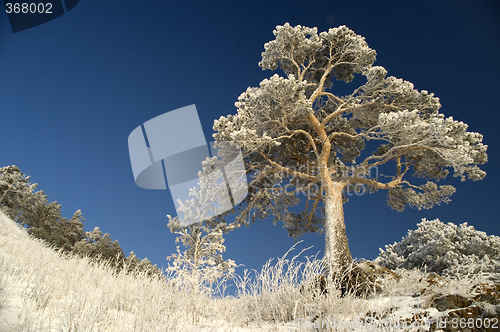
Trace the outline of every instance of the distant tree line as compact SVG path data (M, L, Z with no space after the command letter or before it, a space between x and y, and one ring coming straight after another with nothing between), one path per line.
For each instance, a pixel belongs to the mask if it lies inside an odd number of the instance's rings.
M16 222L24 227L28 233L34 237L42 240L51 245L54 249L72 253L82 257L86 256L96 260L104 260L118 272L125 269L129 272L140 272L152 277L161 275L161 270L146 258L141 260L132 252L126 257L117 240L113 241L108 233L103 234L99 227L95 227L92 232L84 232L84 219L81 210L77 210L69 220L61 216L61 205L57 201L49 202L48 197L43 191L37 189L37 183L30 183L30 177L23 174L17 166L7 166L0 169L0 209Z

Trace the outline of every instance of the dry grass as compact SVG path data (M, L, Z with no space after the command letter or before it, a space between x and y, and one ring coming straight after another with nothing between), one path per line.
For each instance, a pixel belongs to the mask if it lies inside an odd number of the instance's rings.
M276 261L271 260L258 271L246 272L230 281L223 280L217 288L206 292L190 293L183 287L185 283L174 275L167 275L165 279L151 279L139 273L131 274L122 273L118 274L104 264L74 257L56 252L40 241L29 237L27 233L0 212L0 320L9 322L2 328L14 331L208 331L296 331L308 330L337 331L366 331L366 326L348 328L360 319L387 319L402 320L414 317L431 317L435 309L422 308L425 301L424 293L433 287L436 292L451 292L451 288L456 286L461 294L472 293L476 284L485 281L476 275L457 282L455 286L444 280L430 284L426 274L418 271L399 271L400 280L382 279L377 282L383 291L364 298L357 298L352 295L341 296L338 281L329 281L328 286L328 296L322 295L317 288L300 286L312 284L322 269L320 260L315 256L308 257L301 263L298 258L301 252L289 259L292 249ZM231 281L237 290L235 296L224 296L224 290ZM375 331L384 331L388 329L371 327Z

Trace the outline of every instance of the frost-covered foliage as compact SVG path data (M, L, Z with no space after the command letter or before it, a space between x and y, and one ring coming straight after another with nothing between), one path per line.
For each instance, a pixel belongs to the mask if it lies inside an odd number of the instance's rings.
M147 276L154 277L159 277L162 275L162 271L158 268L156 264L154 265L146 258L140 260L132 250L126 258L122 249L117 240L112 240L109 233L103 234L99 227L95 227L93 231L85 233L85 237L76 243L75 244L71 252L81 257L86 257L94 261L100 262L103 261L118 272L123 271L127 273L142 273Z
M85 234L83 227L84 219L80 210L76 211L71 219L69 220L61 216L61 207L56 201L52 202L48 202L48 196L42 191L35 191L38 184L30 182L30 177L25 175L15 166L0 167L0 208L8 215L17 222L24 226L31 235L43 240L59 249L67 251L72 250L76 242L84 238Z
M167 215L170 232L177 234L176 243L182 242L185 250L181 251L177 245L177 252L166 258L173 261L166 270L177 275L182 282L178 287L185 287L192 292L212 292L212 285L220 280L233 275L237 264L232 260L224 260L222 254L225 250L223 234L237 227L234 223L226 223L222 217L222 213L232 209L233 202L228 201L228 193L227 183L231 183L232 200L237 199L236 194L239 190L238 186L244 184L246 187L246 175L243 167L234 167L235 154L239 154L239 150L227 144L219 144L217 155L202 162L202 170L198 174L198 185L190 190L190 199L184 201L178 200L180 207L176 210L181 213L181 217L172 217ZM241 177L245 177L245 181L241 181Z
M214 124L216 142L230 142L242 148L249 177L249 194L235 222L243 225L273 215L275 223L281 220L291 236L298 237L307 232L325 231L326 256L348 264L352 260L348 248L342 206L347 197L346 190L362 190L367 193L387 189L389 207L401 211L407 206L428 209L437 204L446 203L455 191L453 186L436 184L450 173L462 179L480 180L487 174L477 167L487 161L487 146L483 144L481 134L467 131L468 125L439 113L441 105L437 97L425 90L418 91L410 82L390 76L385 68L373 65L376 59L376 51L370 48L364 38L343 25L318 34L317 28L298 26L292 27L287 23L274 29L275 39L265 44L260 65L263 69L282 70L285 75L276 74L262 81L258 87L248 87L236 101L237 114L220 117ZM363 85L354 87L348 95L340 95L335 80L351 83L355 75L362 75L366 80ZM302 212L290 211L301 202L300 195L305 196L305 208ZM373 176L372 170L379 167L385 172ZM426 180L411 180L411 175Z
M407 235L400 242L385 246L385 250L380 249L380 254L376 262L391 269L400 268L409 269L418 268L444 275L458 276L481 271L485 273L493 273L500 281L500 237L492 235L488 236L485 232L479 231L465 223L458 226L452 223L444 224L439 219L431 220L423 219L416 230L409 231Z
M167 271L175 273L182 282L179 286L195 293L202 292L212 293L212 285L221 279L227 277L231 278L235 271L236 264L232 259L224 260L221 253L226 252L226 247L222 244L224 243L223 232L232 229L232 226L229 227L222 223L211 220L190 225L186 227L182 227L178 218L172 218L168 215L169 221L168 226L172 232L179 235L176 239L176 243L181 242L186 249L181 252L179 245L177 246L177 252L166 259L172 260L172 264L168 266Z
M0 208L11 218L24 226L30 227L38 221L33 214L40 205L48 204L47 197L43 191L35 191L39 185L30 182L30 176L23 174L17 166L13 165L0 168Z
M95 257L99 257L110 261L114 265L125 258L123 251L117 240L113 241L108 233L103 234L99 227L95 227L93 231L89 232L86 232L86 237L75 244L74 251L82 256Z
M162 274L163 272L159 269L155 263L154 266L150 260L146 257L141 260L137 257L133 251L118 265L118 269L127 273L136 274L142 274L146 276L151 277L157 278L161 277L163 278Z

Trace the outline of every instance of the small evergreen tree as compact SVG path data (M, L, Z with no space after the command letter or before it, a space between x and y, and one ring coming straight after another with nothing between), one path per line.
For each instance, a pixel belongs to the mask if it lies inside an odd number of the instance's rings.
M38 185L29 181L30 177L23 174L17 166L13 165L0 168L0 208L11 218L24 226L30 227L33 222L34 217L33 214L40 205L47 203L47 196L41 191L34 191L37 189Z
M70 220L64 220L64 224L62 225L64 230L64 236L60 236L63 240L57 245L67 251L71 251L74 247L76 243L85 237L85 232L83 228L84 226L84 218L81 212L81 210L77 210L73 216Z
M123 268L129 273L143 273L149 277L162 277L162 272L157 266L152 264L147 257L141 260L137 257L133 251L124 259L122 268Z
M168 226L172 232L180 235L176 239L176 243L182 242L187 249L181 253L179 246L177 246L177 253L166 258L173 261L166 270L175 272L180 279L188 283L187 287L196 294L204 289L210 289L211 285L219 279L225 276L231 277L237 264L232 260L223 260L221 253L226 251L224 244L223 233L223 229L226 229L226 225L222 223L218 223L213 220L203 223L192 224L186 227L180 227L180 220L176 217L166 216L170 219Z
M116 267L119 263L123 261L125 257L124 253L117 240L113 241L108 233L103 234L99 227L95 227L93 231L89 232L86 232L86 238L77 242L74 247L74 251L78 254L90 257L103 259L109 261L113 267Z
M234 260L224 260L221 253L225 252L223 234L239 226L235 224L227 224L220 214L231 212L225 209L225 203L221 201L221 197L227 196L226 182L221 180L220 170L224 168L226 171L224 175L233 185L238 182L235 177L240 176L246 176L245 171L241 174L236 170L232 170L230 160L234 159L235 150L231 145L219 146L218 157L210 157L202 162L202 170L198 174L199 180L197 186L190 189L190 199L184 201L178 200L180 206L176 211L184 214L182 218L167 216L169 220L168 225L171 232L179 235L176 239L176 243L182 242L186 250L181 252L179 245L176 253L166 258L172 261L172 265L168 267L167 271L175 272L180 278L188 283L187 287L192 291L199 292L204 289L209 291L213 283L224 276L231 277L236 266Z

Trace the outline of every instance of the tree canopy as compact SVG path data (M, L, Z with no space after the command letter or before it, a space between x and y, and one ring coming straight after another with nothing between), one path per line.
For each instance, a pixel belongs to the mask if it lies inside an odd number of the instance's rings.
M387 70L380 66L373 66L377 54L362 38L344 25L318 34L317 29L300 26L291 27L288 23L274 30L275 39L265 44L259 65L263 69L282 70L286 76L275 75L262 81L259 87L250 87L240 95L236 104L237 114L220 117L214 124L216 144L220 141L235 144L243 150L249 182L249 194L236 220L241 225L273 215L275 222L281 220L292 236L297 237L306 232L325 231L325 256L336 264L344 265L352 261L347 243L342 205L346 200L345 191L362 187L368 193L383 189L387 190L387 204L400 212L407 206L427 209L446 201L456 190L452 185L438 185L451 171L456 178L477 180L484 178L486 173L477 166L487 161L486 146L482 142L482 134L467 131L468 125L439 113L441 105L437 97L425 90L418 91L410 82L387 75ZM336 80L350 83L357 74L365 77L365 84L353 88L347 96L336 93ZM300 203L299 193L307 197L305 209L298 213L289 210Z

